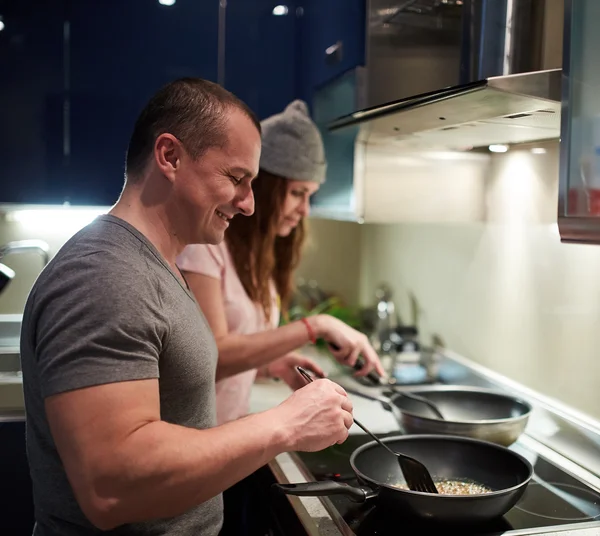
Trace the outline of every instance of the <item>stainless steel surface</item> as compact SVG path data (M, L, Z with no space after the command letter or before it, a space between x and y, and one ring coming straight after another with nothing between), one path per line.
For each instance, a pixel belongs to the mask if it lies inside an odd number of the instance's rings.
M562 10L562 0L520 0L504 2L483 2L479 0L465 0L463 12L463 22L468 44L463 51L462 65L463 81L470 81L496 75L537 71L546 69L544 50L544 36L545 26L548 20L545 14ZM560 67L560 51L556 62L552 67ZM560 34L552 31L552 39L560 38Z
M449 350L444 350L445 357L440 366L440 375L444 381L470 386L498 389L529 401L533 406L525 434L555 452L560 456L573 462L574 466L584 467L587 471L600 479L600 423L555 400L540 394L524 386L467 359Z
M395 100L457 84L459 80L461 57L461 23L462 7L448 5L434 8L431 1L408 2L400 0L369 0L367 4L368 8L368 18L366 32L366 61L364 107L376 106Z
M430 416L429 412L413 411L402 407L400 400L405 389L401 390L390 398L370 394L364 390L344 386L348 393L369 398L380 401L387 411L391 411L406 433L413 434L431 434L454 435L484 440L505 446L510 446L519 438L526 428L531 410L520 413L515 416L508 415L504 418L476 419L471 419L467 416L474 410L470 408L461 409L458 403L454 404L452 410L444 409L445 420ZM435 385L433 386L410 387L410 393L447 393L451 399L454 394L472 394L476 397L481 396L482 402L488 398L512 402L513 397L494 389L453 385ZM530 406L526 402L515 398L514 403L522 405L524 409Z
M383 144L406 150L461 149L500 143L520 143L558 138L560 133L560 80L562 57L559 50L550 58L551 42L559 39L562 26L562 0L531 1L521 0L491 3L478 0L466 0L461 8L445 11L446 18L462 17L463 25L448 32L454 39L451 45L443 45L449 38L447 33L421 29L421 42L427 43L427 53L436 59L429 65L426 60L416 67L420 51L407 43L406 28L414 28L414 23L402 19L410 15L401 13L395 17L395 25L387 24L388 35L383 36L372 28L381 28L381 13L390 2L374 1L370 3L371 17L379 22L370 26L368 35L367 86L368 108L328 123L330 130L334 131L351 126L360 126L359 142ZM454 51L456 55L452 60L436 49L441 44L441 48ZM405 65L389 57L409 58L413 61ZM430 18L432 13L425 11L411 18ZM386 94L375 97L375 88L385 88ZM420 84L420 88L407 91L411 84Z
M386 144L401 150L410 150L414 151L439 149L462 150L494 144L515 144L543 140L558 139L560 134L560 87L561 71L557 69L545 71L490 78L478 84L458 87L358 112L332 122L328 126L333 131L352 126L360 126L359 140L363 143Z
M41 240L33 240L23 240L10 242L0 247L0 259L1 259L11 254L27 252L33 251L39 253L42 257L45 266L49 260L49 245L45 242Z
M316 195L313 216L331 219L382 223L404 219L413 220L421 210L431 219L478 221L485 218L483 180L470 182L465 178L485 173L487 161L481 151L464 151L499 143L517 144L558 139L560 134L563 0L466 0L462 2L422 1L409 3L396 0L369 0L368 5L365 64L330 80L316 91L313 100L313 115L322 132L328 162L327 181ZM439 150L442 154L449 150L464 152L453 157L453 166L469 168L467 173L457 172L466 182L456 179L474 201L457 207L442 216L430 216L430 200L435 198L435 190L423 191L410 187L415 199L413 211L382 209L372 200L384 199L379 189L389 190L388 181L409 182L425 170L431 176L448 173L448 160L432 158ZM469 19L464 13L473 9Z
M442 421L400 408L403 415L403 425L408 433L436 433L465 436L489 441L506 446L512 445L525 430L532 408L526 401L495 389L463 386L441 385L414 387L410 391L416 394L443 393L449 395L449 401L455 394L462 395L474 395L473 402L480 399L481 411L484 414L488 413L487 407L507 403L512 406L511 412L518 413L501 418L472 419L474 409L469 407L462 408L459 403L454 404L454 409L445 410L446 419ZM523 412L514 411L519 407Z
M376 290L375 295L377 300L376 307L376 324L375 328L376 334L376 344L375 348L379 349L384 347L386 342L390 342L389 339L390 331L398 326L398 317L395 304L392 298L392 291L388 284L382 283Z

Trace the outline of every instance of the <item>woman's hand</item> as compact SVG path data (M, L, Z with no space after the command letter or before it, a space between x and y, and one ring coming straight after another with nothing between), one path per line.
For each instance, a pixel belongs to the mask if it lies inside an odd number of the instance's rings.
M306 318L315 332L317 338L323 338L329 345L329 349L338 362L348 366L353 367L361 355L365 361L361 370L354 375L359 376L365 376L371 371L375 369L380 376L385 377L385 372L377 354L365 335L349 326L331 315L321 314Z
M314 374L317 378L325 378L325 372L313 360L296 353L291 353L274 361L265 367L268 376L270 376L282 379L292 390L296 390L306 385L306 381L295 368L299 366Z

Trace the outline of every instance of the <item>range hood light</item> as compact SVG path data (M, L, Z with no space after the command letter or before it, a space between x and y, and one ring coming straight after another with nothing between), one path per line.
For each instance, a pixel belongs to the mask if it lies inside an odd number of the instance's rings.
M504 153L508 151L508 146L503 144L493 144L488 146L489 151L496 153Z

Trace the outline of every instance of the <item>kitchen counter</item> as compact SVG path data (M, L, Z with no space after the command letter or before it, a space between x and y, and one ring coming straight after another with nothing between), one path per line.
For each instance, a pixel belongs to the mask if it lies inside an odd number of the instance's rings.
M444 383L500 389L528 400L534 407L526 430L519 440L529 448L555 463L593 488L600 492L600 424L552 399L543 396L451 352L444 351L440 364L439 374ZM315 497L288 497L308 535L335 536L343 535L320 499ZM390 412L385 411L379 403L352 395L355 416L369 426L377 433L398 431L398 425ZM262 380L255 384L251 396L251 411L256 412L265 410L282 402L292 393L284 383L271 380ZM306 482L307 478L293 453L282 453L268 465L279 483ZM600 536L600 521L583 524L579 529L576 525L521 531L510 531L510 535L534 534L538 536ZM373 394L372 388L366 388L346 373L329 357L310 348L305 353L311 355L325 370L332 380L355 389L368 389ZM349 433L363 433L360 429L353 425Z

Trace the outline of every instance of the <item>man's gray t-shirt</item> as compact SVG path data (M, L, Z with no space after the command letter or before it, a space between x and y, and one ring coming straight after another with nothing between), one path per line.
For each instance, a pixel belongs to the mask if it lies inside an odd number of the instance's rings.
M162 421L203 430L216 425L215 392L216 345L212 333L193 296L150 242L132 226L117 217L106 215L98 218L68 241L39 276L28 298L24 313L21 338L21 351L27 424L27 448L33 485L36 519L35 536L81 536L101 533L86 518L76 502L51 434L44 407L44 398L66 391L97 385L124 381L158 378ZM222 523L222 499L220 495L175 518L125 525L112 530L109 534L186 536L217 535Z

